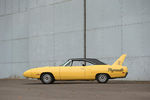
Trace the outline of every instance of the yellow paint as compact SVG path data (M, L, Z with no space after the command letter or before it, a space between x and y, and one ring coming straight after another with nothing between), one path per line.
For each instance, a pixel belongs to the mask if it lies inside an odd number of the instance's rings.
M26 71L23 73L24 77L31 78L37 78L39 79L41 74L47 72L52 73L56 81L57 80L95 80L96 73L97 74L101 73L105 73L107 74L112 78L118 78L125 77L125 76L128 71L127 67L126 66L122 66L123 63L125 59L126 55L125 54L123 55L112 65L99 65L83 66L59 66L51 67L49 66L37 68L30 69Z
M123 54L116 62L115 61L113 65L121 65L121 67L126 57L126 54Z

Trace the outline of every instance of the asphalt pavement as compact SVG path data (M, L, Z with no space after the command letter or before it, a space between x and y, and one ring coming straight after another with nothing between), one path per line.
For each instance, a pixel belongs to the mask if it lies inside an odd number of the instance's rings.
M150 82L138 81L139 82L133 81L119 81L113 80L115 81L110 81L106 84L100 84L96 82L98 81L57 81L53 84L46 85L42 84L39 80L16 79L1 79L0 82L0 100L150 100Z

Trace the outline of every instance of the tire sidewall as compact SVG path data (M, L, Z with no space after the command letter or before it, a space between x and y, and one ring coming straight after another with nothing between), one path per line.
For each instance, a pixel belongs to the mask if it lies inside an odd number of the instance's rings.
M41 75L41 80L43 84L50 84L54 82L54 78L53 75L46 73ZM50 77L50 81L48 82L47 83L44 79L45 75L48 75Z
M106 82L110 79L109 78L107 74L99 74L99 76L98 74L96 78L99 83L108 83ZM101 77L103 76L107 79L105 81L101 81L100 78Z

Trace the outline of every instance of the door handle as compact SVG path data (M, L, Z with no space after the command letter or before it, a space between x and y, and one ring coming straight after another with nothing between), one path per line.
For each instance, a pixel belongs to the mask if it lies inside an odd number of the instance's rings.
M83 70L85 69L83 68L79 68Z

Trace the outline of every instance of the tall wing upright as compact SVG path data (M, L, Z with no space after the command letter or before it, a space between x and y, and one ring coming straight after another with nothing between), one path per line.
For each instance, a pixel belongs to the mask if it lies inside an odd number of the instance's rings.
M123 63L127 55L126 54L122 54L124 55L120 56L120 58L116 60L113 64L114 65L118 65L122 66Z

